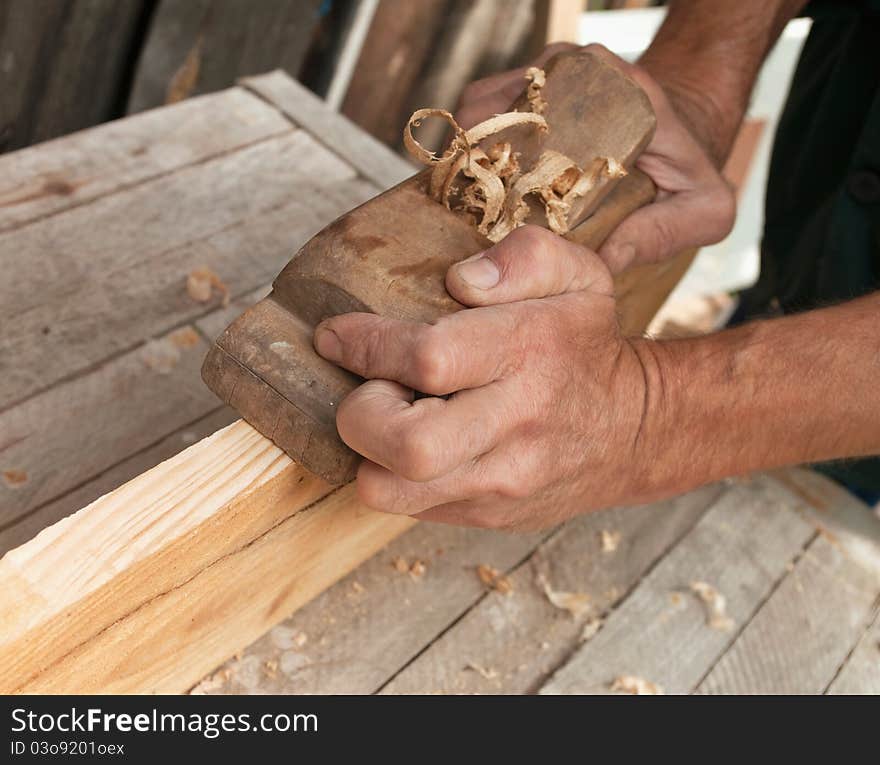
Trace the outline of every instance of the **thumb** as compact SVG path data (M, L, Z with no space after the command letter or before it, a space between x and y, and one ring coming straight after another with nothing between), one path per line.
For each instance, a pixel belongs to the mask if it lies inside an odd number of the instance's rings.
M516 229L501 241L483 252L454 265L447 271L446 284L449 293L460 302L470 307L485 306L546 297L589 289L609 295L613 293L613 284L607 267L595 253L537 226L527 225Z

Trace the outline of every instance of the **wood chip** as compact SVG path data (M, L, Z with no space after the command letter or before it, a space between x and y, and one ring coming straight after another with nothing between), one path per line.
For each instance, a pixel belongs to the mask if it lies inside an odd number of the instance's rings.
M297 647L303 647L308 641L308 635L304 632L300 631L293 639L293 645Z
M498 570L490 566L483 564L477 566L477 574L483 584L487 587L505 595L509 595L513 591L513 587L509 579L501 574Z
M229 305L230 295L228 288L222 281L216 273L206 266L202 266L195 269L188 274L186 282L187 293L192 300L201 303L206 303L211 300L215 289L222 295L221 305L225 307Z
M426 571L426 565L423 561L419 560L415 560L412 564L409 569L409 575L414 579L421 579L424 575Z
M29 480L27 472L22 470L10 469L2 472L3 481L8 488L15 489L23 487Z
M603 619L596 617L591 617L585 623L579 637L579 642L583 643L587 642L595 636L601 628L604 622Z
M612 553L616 551L621 539L621 533L616 531L602 530L600 533L601 549L603 553Z
M709 627L721 631L730 631L734 626L734 622L726 613L726 599L714 586L702 581L691 582L690 588L700 599L706 607L706 622Z
M538 583L542 588L548 600L558 609L567 611L572 617L577 618L587 613L591 608L591 596L586 593L559 591L553 589L547 580L543 575L538 575Z
M264 662L264 673L268 678L273 679L277 676L278 666L278 660L271 659Z
M664 690L660 686L637 676L631 675L621 675L614 679L609 686L611 691L617 693L626 693L634 695L664 695Z
M410 568L408 562L405 558L401 557L397 557L392 561L392 565L395 570L399 573L404 574L408 573Z
M471 662L466 665L465 669L477 672L482 677L487 680L492 680L498 678L498 672L495 670L490 668L486 668L479 664Z

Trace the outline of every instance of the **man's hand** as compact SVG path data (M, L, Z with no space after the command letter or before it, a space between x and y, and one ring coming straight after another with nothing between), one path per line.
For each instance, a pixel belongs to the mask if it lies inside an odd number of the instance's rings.
M657 130L652 140L635 165L651 177L658 189L656 200L628 217L607 240L598 253L615 274L634 263L657 262L690 248L720 241L732 229L735 213L735 199L732 191L701 145L681 119L664 91L645 70L625 62L600 45L590 45L585 48L615 65L640 85L649 97L657 117ZM499 111L504 111L524 87L524 68L490 77L471 84L464 92L457 118L466 129ZM577 50L577 45L556 44L546 49L535 65L541 65L554 55L565 50Z
M370 507L436 521L496 528L549 526L583 511L648 498L647 465L639 448L639 434L647 398L645 375L637 344L622 337L618 328L611 275L602 261L593 253L535 226L520 228L481 255L452 267L446 276L449 293L470 308L440 319L435 325L396 321L369 314L347 314L326 320L316 329L315 344L320 355L370 380L343 400L336 419L342 440L366 458L358 473L358 494ZM413 400L411 388L436 397Z

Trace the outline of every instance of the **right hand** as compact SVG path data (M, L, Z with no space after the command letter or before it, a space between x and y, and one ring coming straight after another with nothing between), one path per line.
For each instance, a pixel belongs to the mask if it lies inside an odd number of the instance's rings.
M651 142L636 162L636 166L650 177L658 188L655 201L629 215L608 238L598 253L614 274L631 265L661 261L687 249L718 242L728 234L734 223L736 207L733 191L710 159L707 152L681 119L661 86L643 69L621 59L602 46L594 44L584 48L615 65L641 86L650 99L657 118L657 129ZM489 77L471 84L465 89L456 117L462 127L467 128L507 108L523 89L525 67ZM541 66L557 52L579 49L577 45L558 43L547 47L533 65Z

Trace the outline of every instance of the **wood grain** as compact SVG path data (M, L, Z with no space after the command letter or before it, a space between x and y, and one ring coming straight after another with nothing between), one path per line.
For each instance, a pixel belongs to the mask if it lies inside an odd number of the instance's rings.
M670 501L637 508L619 508L575 518L542 545L508 577L513 591L509 594L490 592L458 622L434 642L384 688L383 693L529 693L577 648L586 620L604 616L658 559L686 533L719 495L722 487L711 486ZM591 610L576 617L551 605L538 578L543 577L554 590L589 594ZM600 533L604 530L620 533L620 544L614 552L602 552ZM481 666L489 676L472 669Z
M790 496L774 483L760 477L751 482L734 484L669 554L651 572L609 617L601 631L570 658L539 691L546 694L608 693L611 682L620 675L636 675L661 686L668 693L690 693L736 637L736 630L745 625L786 571L786 564L799 554L814 534L814 528L789 507ZM729 632L709 628L703 604L689 591L694 580L708 582L727 598L727 613L737 626Z
M880 614L876 614L873 623L866 631L830 685L828 693L833 695L850 694L880 694Z
M345 116L332 110L316 95L300 84L292 80L279 70L257 77L246 78L241 81L242 85L276 106L296 124L347 162L366 178L384 190L406 179L415 173L415 167L399 156L379 141L360 130Z
M175 95L184 97L215 91L233 85L238 77L257 74L278 67L297 77L318 21L319 0L260 0L259 4L238 0L159 0L137 66L128 101L128 113L138 112L165 104L175 85L175 77L186 64L192 68L189 87Z
M162 177L46 219L40 224L0 234L0 266L18 273L16 280L0 282L0 321L5 326L0 346L0 408L8 406L139 342L199 316L220 302L219 294L209 305L192 301L185 289L187 273L206 264L222 279L235 297L270 280L301 244L335 216L375 194L376 187L354 179L352 169L299 130Z
M160 111L152 111L136 117L115 121L44 144L0 157L0 232L135 185L189 165L197 164L267 138L290 132L292 126L276 110L252 94L240 88L232 88L224 92L187 101Z

